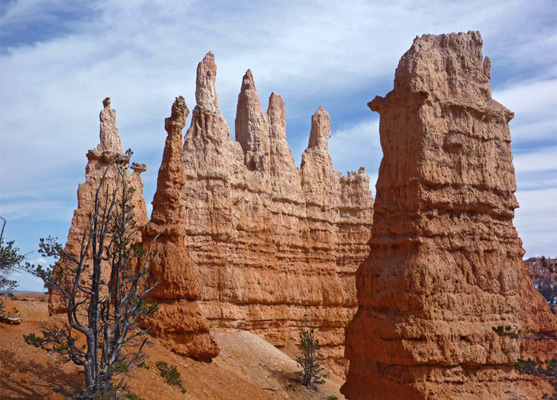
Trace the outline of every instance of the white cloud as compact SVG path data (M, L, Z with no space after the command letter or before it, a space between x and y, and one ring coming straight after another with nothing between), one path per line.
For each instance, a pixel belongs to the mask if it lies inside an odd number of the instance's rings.
M557 243L557 201L557 187L554 187L541 190L521 191L515 193L520 204L520 208L516 210L514 223L523 242L526 253L526 257L532 257L536 255L544 255L547 257L557 257L557 249L554 244Z
M367 171L370 176L370 182L373 192L375 191L374 187L377 179L379 165L382 158L382 152L379 139L379 119L375 117L357 123L344 129L332 132L332 136L329 142L329 148L335 169L344 173L350 170L356 170L361 166L365 166Z
M359 0L344 3L330 0L264 2L190 1L95 1L77 3L22 0L8 4L1 20L2 32L18 32L16 45L4 42L0 62L2 95L0 99L0 205L19 218L33 220L45 212L39 207L52 207L51 215L63 218L71 217L78 183L84 179L85 152L98 143L98 115L103 97L110 96L117 111L123 146L135 149L135 160L148 163L149 170L145 175L147 204L151 200L165 136L163 124L175 96L183 94L192 109L196 66L208 50L215 52L218 68L217 89L223 114L233 128L237 96L244 71L251 67L264 108L271 90L281 94L287 105L288 137L297 160L308 141L310 115L324 102L332 116L341 115L342 120L333 120L334 131L330 146L335 168L344 172L365 165L374 182L381 156L374 116L338 112L347 107L346 101L365 90L369 100L390 90L397 63L416 35L480 29L484 39L484 53L492 58L494 96L517 114L512 126L515 153L532 140L555 143L555 66L557 62L555 20L547 10L555 9L553 0L531 1L519 0L458 2L407 0L388 3ZM51 30L59 22L60 30L35 38L43 23ZM23 197L44 202L25 200L18 206L10 200ZM532 162L518 160L518 171ZM57 20L60 12L76 17ZM555 166L544 152L544 164Z
M537 171L557 171L557 146L552 146L514 155L513 162L517 173Z

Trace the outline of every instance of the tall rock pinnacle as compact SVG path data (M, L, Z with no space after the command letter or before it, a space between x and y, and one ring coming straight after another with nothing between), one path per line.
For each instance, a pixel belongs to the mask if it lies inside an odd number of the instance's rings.
M290 192L296 192L296 196L300 196L298 187L291 184L299 180L298 172L286 137L286 116L284 103L279 95L272 93L269 99L269 103L267 111L267 117L269 129L270 151L270 174L275 185L282 186L281 191Z
M168 134L157 182L157 190L154 197L151 221L144 227L143 240L145 249L151 246L156 236L160 235L153 246L152 254L159 254L153 261L151 267L152 281L160 281L150 294L149 300L159 303L159 309L155 315L147 321L153 333L161 338L167 346L177 353L201 359L209 359L218 355L219 349L209 332L209 325L196 300L201 297L201 289L195 269L185 245L186 229L181 210L186 205L181 203L181 192L186 182L183 167L180 160L182 153L182 130L189 112L183 97L179 95L173 104L170 118L165 119L165 128Z
M197 69L196 90L196 101L198 106L203 109L213 111L218 110L218 97L216 93L215 84L217 71L217 67L215 63L215 58L212 52L208 52L202 61L198 65Z
M383 156L379 174L369 257L357 271L358 311L346 332L346 355L350 362L350 369L342 392L350 399L539 399L548 388L511 368L519 359L555 357L556 340L530 340L499 336L493 329L502 325L512 332L534 332L556 337L557 319L534 287L522 260L524 252L513 224L514 210L519 206L513 193L516 189L508 123L514 114L490 98L489 61L483 58L481 35L477 32L417 37L410 50L403 55L396 72L394 88L385 98L377 97L368 106L380 114L380 133Z
M312 120L310 136L309 141L308 148L316 147L320 149L328 150L328 140L330 139L331 135L330 117L323 107L319 107L315 114L312 116Z
M249 170L265 171L269 169L269 154L270 150L269 133L269 129L266 116L262 110L251 71L247 70L242 81L241 91L238 97L237 111L235 125L235 131L236 141L240 143L244 151L245 157L245 164Z
M85 171L85 182L80 184L77 191L78 206L74 213L65 248L66 253L73 255L79 255L81 250L81 242L88 227L90 215L94 208L96 192L106 171L105 179L100 192L100 198L107 196L117 188L122 186L117 175L117 171L114 165L107 171L109 164L117 158L123 156L121 144L116 121L116 111L110 107L110 97L103 100L103 108L100 113L100 144L94 149L88 151L87 155L88 161ZM131 198L132 214L137 227L141 227L148 221L143 192L143 182L140 174L148 169L144 164L132 163L133 174L126 171L124 178L128 188L134 188ZM66 307L59 293L49 291L49 312L53 314L65 311ZM102 277L107 283L110 279L110 266L107 260L102 263ZM141 242L141 235L137 231L134 239ZM92 251L88 252L87 257L92 257ZM63 264L56 267L64 269Z

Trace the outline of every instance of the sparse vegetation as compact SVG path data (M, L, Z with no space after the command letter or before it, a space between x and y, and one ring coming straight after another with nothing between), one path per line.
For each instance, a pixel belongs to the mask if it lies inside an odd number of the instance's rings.
M182 393L186 393L186 389L182 385L181 375L177 369L177 367L173 365L170 365L163 361L159 361L155 364L159 370L162 377L165 378L167 384L175 386L179 388Z
M53 238L41 239L39 252L44 257L53 257L58 261L44 270L41 266L27 265L28 270L43 280L46 288L59 295L65 303L67 320L63 325L45 326L43 347L58 352L66 362L70 361L84 369L85 386L77 398L86 399L119 399L126 389L125 380L137 361L147 340L146 331L140 328L137 322L139 318L152 315L157 309L156 305L146 305L144 299L154 286L149 281L152 245L147 252L134 242L137 235L131 202L132 190L126 177L131 151L127 151L125 156L121 156L108 165L95 192L93 208L79 244L78 254L68 252ZM111 169L115 171L113 180L109 186L106 176ZM110 280L106 283L106 271Z
M316 385L323 384L327 375L322 367L323 355L319 352L320 346L319 341L316 336L315 328L312 323L307 321L307 316L304 316L304 324L299 329L299 338L300 342L299 347L302 353L296 360L300 369L296 374L302 378L302 384L308 387L315 387Z
M3 315L5 311L5 296L13 296L13 292L17 286L17 282L8 278L9 274L16 270L16 268L20 266L26 256L19 254L19 249L14 246L14 241L10 241L5 243L3 238L6 221L4 218L0 217L2 220L2 228L0 234L0 315Z
M23 335L24 339L26 343L35 347L42 347L45 341L45 339L46 338L35 335L35 333L31 333L27 335Z
M150 368L146 363L145 361L142 361L140 362L136 365L140 368L146 369L150 369Z
M541 399L548 400L557 400L557 359L553 358L544 362L540 362L530 359L526 360L520 359L512 366L519 372L534 376L547 378L554 389L554 394L545 394ZM530 332L531 336L520 336L521 330L516 331L515 332L511 326L498 326L491 329L500 336L505 336L514 339L541 340L548 340L557 341L557 338L553 337L548 337L542 334L535 334Z
M123 395L124 399L131 400L144 400L144 398L132 392L128 391Z

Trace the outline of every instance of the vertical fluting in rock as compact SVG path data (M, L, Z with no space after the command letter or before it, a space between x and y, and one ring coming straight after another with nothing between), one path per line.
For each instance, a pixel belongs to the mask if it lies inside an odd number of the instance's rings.
M478 31L437 36L425 35L415 39L412 47L402 58L396 71L394 89L384 98L377 97L368 106L380 114L380 132L383 154L377 187L370 255L357 271L358 311L347 330L346 353L351 365L343 390L349 399L525 399L541 397L540 387L527 375L521 375L511 367L519 358L555 356L557 347L555 340L538 341L499 336L492 328L508 325L513 332L530 330L556 336L557 321L541 296L535 291L522 260L524 252L512 222L517 202L513 193L516 189L508 123L514 114L491 98L489 59L482 56L482 40Z
M182 192L183 216L187 233L186 240L189 253L198 272L202 290L200 304L211 324L217 327L246 329L258 334L279 347L298 336L298 329L307 313L321 328L320 337L324 352L335 372L344 373L346 362L343 357L344 328L355 312L355 269L365 258L371 229L373 201L369 187L369 178L363 169L347 177L333 170L326 143L331 131L322 119L329 118L325 111L318 111L315 124L317 147L306 150L303 168L296 168L286 137L286 117L282 100L276 93L270 96L267 114L262 111L251 71L244 76L239 97L236 122L236 141L231 140L228 126L218 108L215 89L216 67L213 54L209 53L199 65L196 92L197 103L185 141L182 161L187 181Z
M270 142L269 135L268 120L261 107L252 74L249 69L244 75L238 101L235 125L235 135L236 141L243 147L245 158L245 164L249 170L261 171L265 171L268 167L270 155Z
M154 197L151 220L143 229L143 244L148 249L156 238L151 253L156 256L151 265L151 282L158 281L158 284L149 295L149 300L159 304L159 311L147 321L152 333L160 337L167 347L180 354L200 359L209 359L218 355L219 349L209 332L209 325L196 300L200 298L201 288L193 265L185 245L186 229L181 210L185 205L181 203L181 192L186 181L183 167L180 160L182 153L182 132L189 112L183 96L179 96L172 106L171 117L165 120L165 128L167 135L162 161L157 180L157 190Z
M96 192L106 171L106 175L101 193L100 199L103 193L111 193L117 185L117 167L113 164L107 171L110 163L119 157L126 158L122 151L121 143L116 122L116 111L110 107L110 98L104 98L103 103L104 108L100 113L100 143L96 149L89 150L87 154L88 162L86 168L86 181L79 185L77 193L78 201L78 206L74 213L66 244L65 251L69 254L76 255L80 254L82 239L94 206ZM135 171L131 174L126 173L124 178L127 182L128 188L134 189L131 199L132 213L137 225L142 226L148 221L143 192L143 182L140 174L146 170L145 164L132 163L131 168ZM58 293L50 291L49 296L49 310L51 314L65 311L66 307ZM108 264L103 269L103 277L107 282L109 278ZM139 232L136 239L140 240Z

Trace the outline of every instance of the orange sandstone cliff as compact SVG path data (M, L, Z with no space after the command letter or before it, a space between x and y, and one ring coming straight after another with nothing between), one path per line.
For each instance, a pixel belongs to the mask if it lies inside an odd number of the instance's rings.
M159 282L149 294L149 300L157 303L159 308L155 315L146 321L152 333L160 337L164 344L178 354L190 356L199 359L210 359L216 357L219 351L216 341L209 334L209 325L196 300L200 298L201 288L197 275L185 245L186 229L181 211L186 205L180 201L185 181L184 170L180 161L182 153L182 132L189 112L184 99L181 95L176 100L172 107L171 117L165 120L165 128L168 134L165 145L157 182L157 189L154 196L151 220L143 229L144 248L148 248L154 242L151 253L156 255L151 265L152 282Z
M66 253L74 255L80 254L82 239L94 206L95 195L107 168L112 161L120 157L126 158L122 149L116 121L116 111L110 107L110 97L103 100L104 107L100 113L100 144L94 150L89 150L87 154L88 162L86 168L86 181L79 185L77 193L78 201L78 207L74 213L65 248ZM131 168L135 171L131 174L126 173L125 178L129 187L134 189L131 199L132 213L137 226L142 226L148 221L143 192L143 182L140 174L147 169L145 164L132 163ZM64 312L66 308L65 304L59 293L50 290L49 295L49 310L50 314ZM115 167L111 167L107 172L103 186L100 193L110 193L115 189L117 182L117 172ZM109 265L102 271L104 280L109 281ZM140 240L141 234L137 232L137 239Z
M376 97L368 106L380 114L380 136L384 155L380 168L369 257L357 271L358 311L347 330L346 353L351 365L343 391L349 399L521 399L541 398L540 384L527 375L520 375L511 367L520 358L555 358L557 348L555 340L536 341L499 336L492 329L498 326L511 326L513 331L539 332L556 337L557 320L540 294L534 289L522 259L524 251L512 221L518 204L514 195L516 187L510 144L511 139L508 124L514 114L490 97L490 60L482 57L482 40L478 31L437 36L427 35L416 38L410 50L402 57L395 75L394 90L384 98Z
M356 310L355 270L368 253L366 244L371 232L373 205L368 176L363 168L346 176L334 171L327 146L331 133L328 113L320 108L313 117L308 149L304 152L301 168L297 168L286 140L286 117L282 98L272 93L266 114L261 108L251 71L247 71L243 79L239 96L235 126L236 141L232 141L229 128L220 111L215 86L217 70L213 54L209 52L197 68L196 102L190 127L186 135L182 157L186 181L182 193L180 216L187 231L186 243L189 254L198 272L201 286L201 308L213 326L223 328L239 328L256 333L277 346L284 346L289 339L298 337L298 329L307 314L320 329L320 341L329 364L336 373L345 374L344 343L344 329Z

